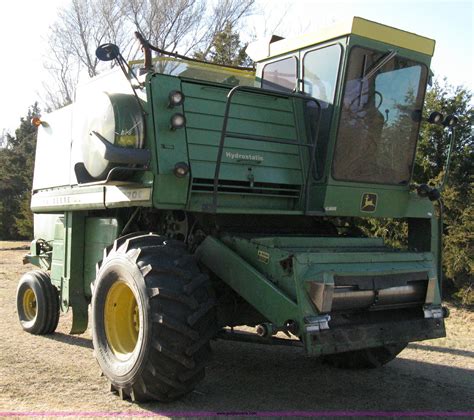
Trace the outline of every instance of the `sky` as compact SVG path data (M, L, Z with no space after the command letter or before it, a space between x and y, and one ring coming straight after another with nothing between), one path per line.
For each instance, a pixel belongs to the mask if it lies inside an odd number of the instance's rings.
M261 37L273 33L287 37L315 31L319 28L329 26L335 22L355 16L361 17L431 38L436 39L436 48L432 63L432 69L437 77L446 77L452 85L463 85L474 91L474 0L257 0L257 14L248 20L242 30L242 39L253 37ZM49 27L56 19L59 7L68 5L68 0L5 0L0 2L0 50L3 64L0 68L0 80L4 83L1 90L0 113L0 134L4 128L12 132L19 124L20 118L26 114L28 107L37 101L41 104L42 84L46 77L43 67L44 58L49 54L46 41Z

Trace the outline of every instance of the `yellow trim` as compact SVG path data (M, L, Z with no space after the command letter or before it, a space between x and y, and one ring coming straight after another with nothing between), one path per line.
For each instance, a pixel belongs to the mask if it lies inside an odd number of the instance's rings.
M26 320L29 321L33 320L36 316L37 311L37 307L36 296L34 292L31 288L27 288L24 293L22 302L23 306L23 310Z
M267 51L269 54L261 57L251 56L253 60L258 61L307 47L324 42L350 34L351 30L352 20L348 21L346 20L323 29L316 32L305 34L292 38L284 39L271 43Z
M251 58L256 61L262 61L266 59L314 45L353 34L421 53L432 56L434 52L435 44L434 40L412 33L374 22L358 17L344 21L319 31L292 38L280 40L265 46L263 45L259 46Z
M435 47L435 41L431 39L412 33L394 28L364 19L355 17L353 21L352 29L352 33L358 35L396 46L415 51L431 56L433 56Z
M117 358L121 360L127 360L131 355L135 349L138 339L140 326L139 313L137 302L134 293L124 281L119 279L112 285L107 294L104 309L104 323L107 340L110 347Z

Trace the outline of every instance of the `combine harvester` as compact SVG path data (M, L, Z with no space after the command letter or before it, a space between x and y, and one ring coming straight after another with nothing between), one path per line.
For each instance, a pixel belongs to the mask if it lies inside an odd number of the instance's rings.
M435 41L359 18L326 31L289 40L276 37L250 45L249 53L257 65L256 71L206 64L158 50L137 34L146 59L127 64L114 44L101 45L96 56L105 61L115 60L120 66L81 87L75 103L34 121L39 127L31 207L35 215L34 240L26 260L42 269L24 274L19 283L17 297L18 314L23 329L33 334L53 334L60 314L72 309L72 335L86 331L90 314L95 356L113 391L135 401L155 400L170 401L189 393L203 377L213 338L305 347L306 355L320 357L337 366L363 368L381 366L396 357L410 342L445 336L444 318L448 313L441 305L441 220L438 189L411 183L416 146ZM363 236L356 223L366 217L395 219L407 222L407 247L396 250L379 238ZM445 125L452 139L456 117L434 113L427 120ZM233 331L239 324L257 327L255 334ZM288 339L274 336L279 332L287 333Z

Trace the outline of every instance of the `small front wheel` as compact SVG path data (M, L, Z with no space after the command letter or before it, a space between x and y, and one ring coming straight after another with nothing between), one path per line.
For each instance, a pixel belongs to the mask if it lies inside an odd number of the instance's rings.
M26 273L22 276L19 282L16 299L19 320L23 329L32 334L41 335L53 333L56 329L59 319L59 302L58 291L52 284L49 275L45 272L37 270Z

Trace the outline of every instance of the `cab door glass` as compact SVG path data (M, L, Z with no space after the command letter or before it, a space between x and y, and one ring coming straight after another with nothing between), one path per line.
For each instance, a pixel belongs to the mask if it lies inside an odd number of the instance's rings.
M333 113L335 92L342 52L342 46L339 44L335 44L314 50L305 53L303 59L303 79L304 93L318 100L321 107L321 114L318 128L312 131L318 132L314 136L317 142L316 146L315 167L312 173L316 179L320 179L323 175L332 118ZM317 125L317 120L308 122L313 125Z

